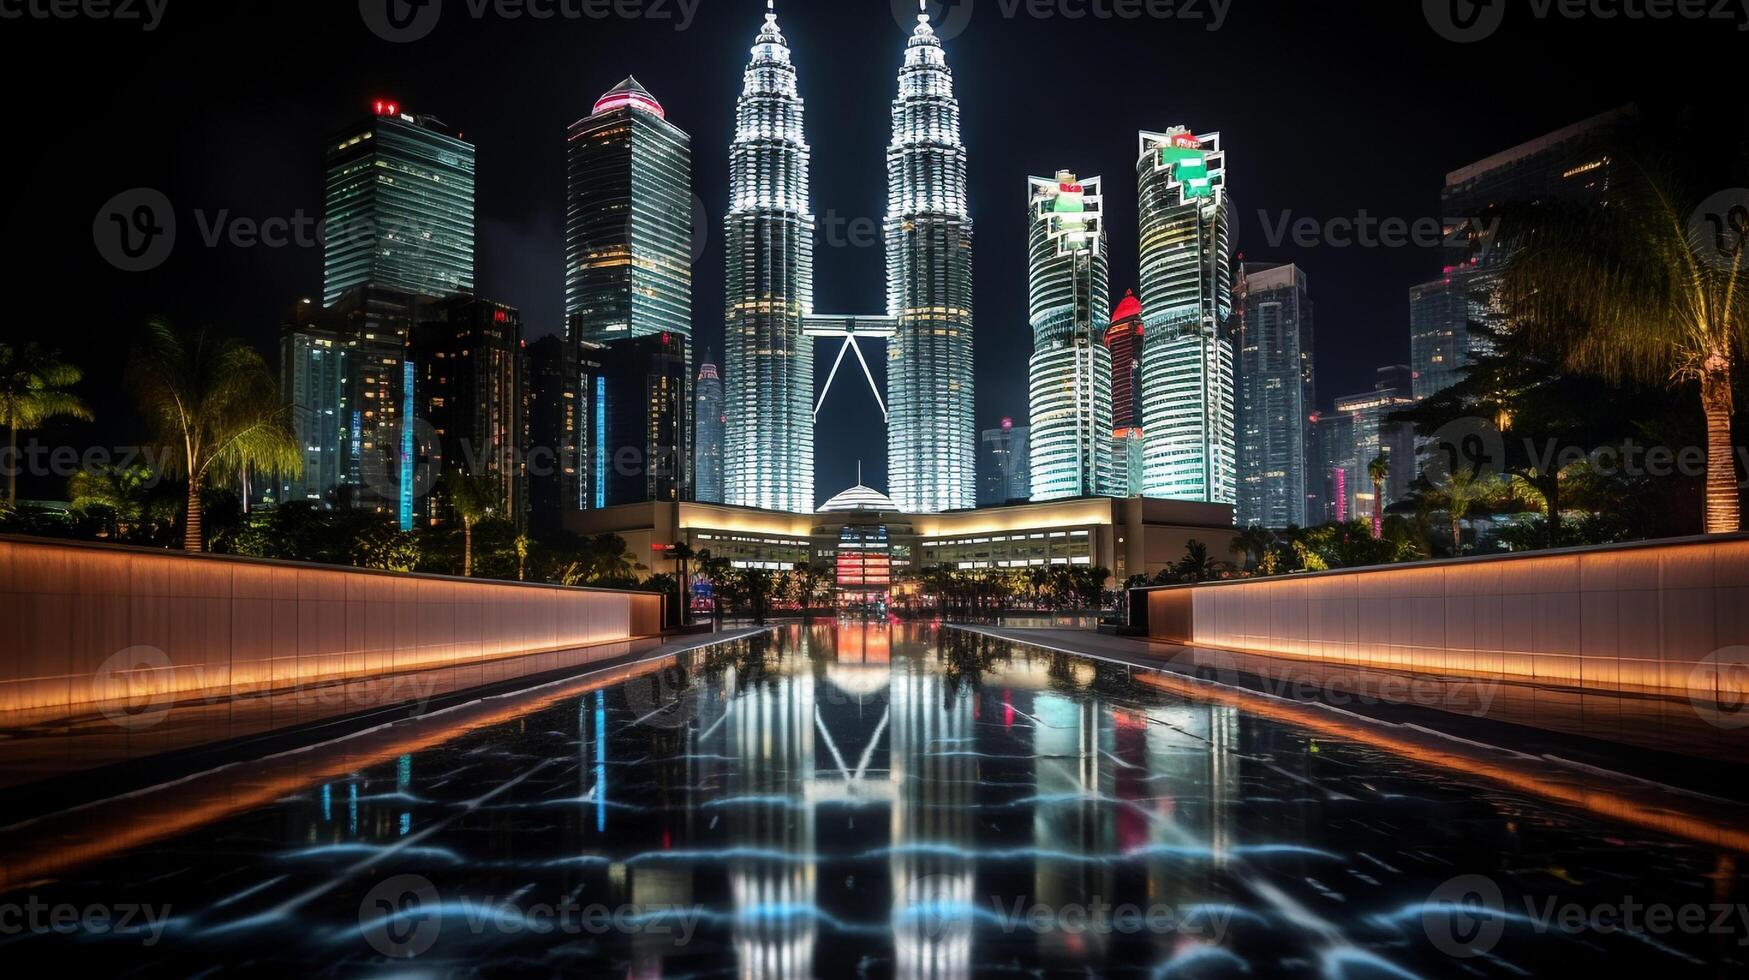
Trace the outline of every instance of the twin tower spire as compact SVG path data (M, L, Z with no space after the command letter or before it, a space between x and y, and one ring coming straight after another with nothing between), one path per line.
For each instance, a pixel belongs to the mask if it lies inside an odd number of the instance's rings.
M883 224L888 309L877 315L816 314L812 283L816 225L808 191L812 149L806 141L802 99L788 41L778 26L774 0L770 0L744 75L730 155L731 200L726 222L725 503L796 512L814 511L815 338L840 337L852 348L860 337L887 338L887 398L865 410L870 429L879 426L885 408L890 496L902 511L927 513L975 506L975 426L972 367L972 228L966 196L967 164L951 73L924 6L905 50L892 109L892 138L887 150L888 202Z

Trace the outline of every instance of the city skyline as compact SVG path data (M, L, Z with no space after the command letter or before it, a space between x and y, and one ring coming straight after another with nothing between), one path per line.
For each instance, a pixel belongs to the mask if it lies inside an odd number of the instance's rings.
M487 47L547 43L518 26L488 22L454 33L448 24L420 46L387 46L359 27L354 47L377 55L366 71L341 71L324 77L320 98L309 103L274 138L289 138L316 118L321 141L373 99L387 96L460 126L469 142L483 146L479 206L479 292L520 306L530 341L563 329L555 298L563 285L541 269L554 245L531 246L542 239L563 245L540 227L562 217L562 162L553 163L557 136L617 80L635 71L702 147L719 146L725 120L717 92L742 46L731 39L747 29L736 26L729 41L701 37L712 25L743 25L759 8L755 0L739 11L734 4L702 11L692 32L678 32L649 25L603 23L590 39L619 35L640 46L539 89L541 100L515 99L517 89L533 94L520 70L507 78L502 95L489 97L452 88L419 67L431 60L412 51L478 37ZM1387 360L1406 360L1407 289L1440 273L1440 248L1301 248L1291 236L1272 247L1270 222L1304 215L1322 221L1353 218L1366 206L1375 215L1409 219L1438 214L1438 189L1446 173L1628 100L1594 92L1536 108L1493 114L1485 126L1475 122L1384 146L1397 167L1365 182L1340 173L1320 181L1284 179L1258 158L1238 155L1235 165L1247 190L1237 210L1237 253L1250 260L1298 262L1318 279L1324 324L1319 345L1390 345ZM1280 156L1280 139L1297 131L1289 125L1279 135L1246 120L1256 112L1195 82L1171 89L1159 110L1098 97L1097 92L1137 79L1138 62L1118 60L1116 74L1087 93L1050 95L1035 104L1074 103L1105 121L1076 130L1073 157L1041 158L1041 150L1064 145L1064 136L1035 131L1023 142L993 126L993 89L1003 78L990 59L998 49L1025 50L1051 33L1086 32L1087 40L1118 52L1127 42L1102 26L980 18L950 42L961 88L970 87L966 142L970 151L972 212L995 235L1013 235L1015 220L1002 214L995 184L1028 171L1019 161L1030 157L1037 173L1065 158L1090 159L1085 169L1121 172L1111 160L1126 157L1124 130L1162 123L1193 108L1253 152ZM216 318L234 325L263 349L272 349L281 311L295 298L310 294L310 256L297 249L278 250L265 262L260 252L185 246L154 277L122 276L91 255L88 246L77 251L101 266L92 277L100 321L132 323L151 310L177 314L189 300L175 285L192 277L211 282L251 282L249 290L232 295L223 286L211 295ZM796 55L804 68L803 93L863 109L846 109L846 116L886 112L886 99L843 99L847 83L865 86L891 74L895 48L909 31L893 24L889 11L824 10L798 1L785 5L786 30L810 39ZM830 163L819 176L835 186L818 237L838 243L823 250L818 275L835 297L833 308L876 308L866 248L879 249L879 234L857 238L858 221L878 223L881 205L855 191L859 173L873 178L885 136L839 131L815 153ZM991 312L981 318L976 409L979 429L992 427L1004 416L1026 416L1027 404L1017 379L1024 376L1025 356L1014 330L1023 304L1024 257L985 248L976 288L979 306ZM857 456L864 460L870 483L888 484L881 452L842 449L865 424L866 408L848 388L828 399L821 414L816 498L821 499L853 481ZM236 159L235 174L262 175L257 142L238 143L250 113L216 109L263 91L258 82L221 92L203 92L171 131L211 133L216 159ZM315 210L297 188L311 185L308 136L275 158L267 173L286 177L262 204L239 198L234 213L259 219ZM184 241L196 237L194 208L210 221L231 195L218 196L209 178L154 176L149 169L137 178L95 186L163 186L181 213ZM712 317L721 263L721 228L711 219L695 263L697 347L720 347ZM1135 287L1134 198L1121 181L1113 194L1113 293ZM701 153L695 177L704 215L721 215L726 199L718 189L725 173L720 149ZM1326 356L1324 392L1363 389L1373 366ZM1211 52L1227 49L1241 37L1256 37L1263 27L1236 20L1221 31L1206 33ZM1408 28L1426 26L1417 19L1400 26L1406 53L1447 43L1435 36L1419 37ZM1315 19L1287 15L1266 33L1324 30ZM843 69L806 71L807 63L820 64L828 52L839 61L849 60ZM1324 83L1337 89L1357 82L1339 72ZM711 84L708 97L684 73ZM1450 106L1448 118L1461 120L1467 109ZM1183 26L1142 24L1158 33ZM884 383L884 365L876 361L876 380ZM1380 276L1381 262L1399 271ZM528 208L545 197L552 207ZM1386 26L1360 25L1383 34ZM354 26L336 21L335 31ZM884 24L891 34L869 29Z

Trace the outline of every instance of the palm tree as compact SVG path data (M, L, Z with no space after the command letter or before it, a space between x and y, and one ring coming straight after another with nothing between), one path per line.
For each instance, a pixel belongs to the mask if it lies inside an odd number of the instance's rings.
M1243 555L1249 567L1254 568L1277 542L1275 534L1267 528L1260 525L1253 524L1243 528L1236 533L1229 545L1231 553Z
M209 480L229 480L249 468L284 474L301 472L302 454L272 373L262 356L245 344L207 329L183 330L162 319L150 320L130 367L130 379L161 448L164 471L188 479L184 550L203 551L202 493Z
M1480 476L1473 469L1459 469L1454 471L1427 496L1433 506L1446 510L1449 516L1455 555L1461 557L1463 552L1461 524L1478 506L1495 500L1500 494L1501 486L1498 479Z
M9 440L7 506L17 509L17 479L20 469L17 453L18 434L38 427L51 418L66 417L90 420L94 416L86 403L68 390L84 378L80 369L59 359L58 352L46 351L34 343L18 348L0 342L0 423L9 428Z
M1741 228L1729 227L1728 216L1706 215L1700 198L1720 187L1744 186L1745 156L1742 145L1714 148L1693 143L1700 128L1624 144L1643 148L1624 154L1612 165L1608 207L1584 207L1550 202L1505 211L1500 227L1500 244L1511 250L1503 275L1501 297L1514 328L1558 351L1567 368L1615 382L1626 380L1671 384L1698 379L1708 444L1703 527L1708 534L1738 531L1740 518L1731 431L1733 371L1749 344L1749 249ZM1680 163L1651 154L1687 144ZM1701 175L1698 168L1722 165L1722 172Z
M488 472L469 474L459 470L449 470L445 476L445 486L450 505L463 525L464 543L463 577L472 577L473 532L475 525L495 512L502 505L501 485L496 476Z
M131 535L153 517L152 491L154 473L144 465L124 468L106 466L95 469L78 471L69 479L67 491L72 509L82 511L98 510L107 519L109 536L116 541Z
M1372 523L1372 536L1376 539L1382 538L1384 498L1384 486L1390 474L1390 460L1386 454L1381 453L1368 463L1368 475L1374 489Z

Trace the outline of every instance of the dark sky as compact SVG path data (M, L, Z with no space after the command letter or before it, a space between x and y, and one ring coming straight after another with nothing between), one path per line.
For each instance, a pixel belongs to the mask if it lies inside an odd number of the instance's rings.
M635 19L473 17L469 0L446 0L436 30L416 43L387 43L367 29L356 0L156 1L168 4L156 30L105 20L0 19L8 109L10 313L0 331L49 340L88 368L101 423L58 428L68 442L122 444L136 435L118 381L132 333L153 312L223 326L270 350L286 308L320 289L320 248L206 247L195 214L255 218L320 217L325 140L381 96L447 120L478 146L478 287L482 294L521 306L532 337L561 327L564 128L616 81L635 73L694 140L695 188L718 222L726 204L726 159L741 72L764 9L762 0L701 0L686 31L677 0L619 0L650 15ZM1375 367L1407 358L1407 287L1440 271L1437 248L1272 246L1260 216L1437 218L1445 172L1620 103L1741 92L1746 35L1733 22L1539 21L1515 1L1497 34L1472 45L1443 40L1415 0L1233 0L1218 31L1208 0L1176 4L1186 16L1163 20L1067 15L1112 9L1113 0L959 0L970 16L947 47L964 113L977 244L977 380L980 426L1026 416L1025 177L1066 168L1106 177L1115 298L1136 280L1134 163L1137 129L1221 130L1245 258L1302 263L1317 305L1319 400L1370 387ZM778 13L795 52L807 107L815 213L872 227L884 210L889 108L906 33L888 0L781 0ZM161 189L175 205L180 234L170 259L152 272L125 274L104 263L92 244L92 217L115 193L140 186ZM868 483L884 486L884 442L867 392L841 380L820 423L819 499L849 485L865 459ZM883 309L883 255L872 247L819 247L815 305L828 313ZM721 350L723 258L718 227L696 269L695 330L699 344Z

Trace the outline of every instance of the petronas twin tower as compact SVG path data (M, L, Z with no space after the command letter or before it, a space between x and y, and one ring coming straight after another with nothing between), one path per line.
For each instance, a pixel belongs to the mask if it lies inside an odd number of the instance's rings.
M737 108L736 134L731 151L731 201L727 222L725 503L806 513L814 506L814 338L842 337L861 359L856 337L888 338L887 424L889 495L903 511L925 513L968 508L975 505L975 429L972 358L972 229L966 193L966 152L960 138L960 113L940 40L922 13L906 48L892 112L892 140L887 151L888 201L885 229L888 310L882 315L817 315L813 300L814 219L809 202L810 149L804 136L803 109L790 49L769 2L765 22L756 38Z

